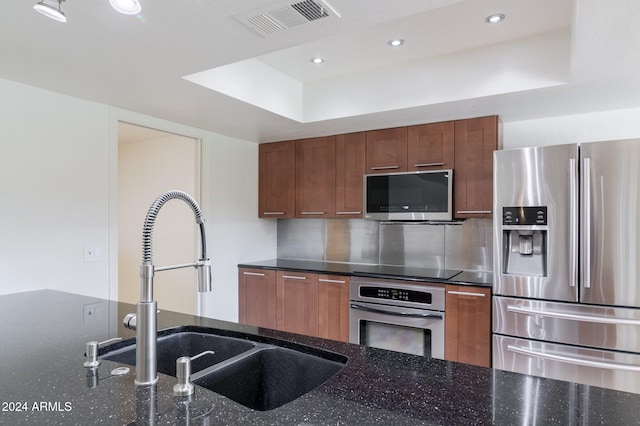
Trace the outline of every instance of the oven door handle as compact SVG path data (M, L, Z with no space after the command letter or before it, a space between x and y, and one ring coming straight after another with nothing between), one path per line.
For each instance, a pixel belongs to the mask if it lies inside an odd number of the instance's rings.
M394 312L382 309L378 309L353 303L349 306L353 309L370 312L377 313L394 316L409 317L422 318L443 319L443 315L430 313L431 314L424 314L401 312Z

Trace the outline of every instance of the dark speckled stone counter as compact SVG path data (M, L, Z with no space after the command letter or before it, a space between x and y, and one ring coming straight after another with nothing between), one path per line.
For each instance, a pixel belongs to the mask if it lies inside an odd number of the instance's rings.
M86 341L117 337L130 338L135 334L120 325L123 316L134 309L131 305L53 291L40 291L0 296L0 314L3 336L0 352L1 425L92 425L166 424L267 425L526 425L534 424L547 425L590 424L628 425L640 423L640 395L632 394L392 352L163 311L159 315L159 329L180 325L197 325L217 328L244 335L278 339L316 347L346 355L349 360L344 368L321 386L294 401L270 411L255 411L200 387L190 402L175 399L171 392L176 379L159 374L159 382L151 387L137 387L133 384L134 370L123 376L112 376L110 372L123 364L103 360L95 375L83 367Z
M468 271L444 269L411 267L390 265L378 265L330 262L288 259L271 259L267 260L240 264L237 267L268 269L275 269L304 272L323 273L389 279L397 279L413 281L441 282L484 287L491 287L493 282L492 274L488 272Z

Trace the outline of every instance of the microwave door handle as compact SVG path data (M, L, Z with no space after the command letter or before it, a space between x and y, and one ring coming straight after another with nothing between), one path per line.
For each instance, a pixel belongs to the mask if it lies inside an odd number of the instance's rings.
M351 308L358 310L369 312L382 314L394 316L409 317L422 318L443 319L442 315L438 314L421 314L402 312L393 312L382 309L371 308L366 306L361 305L352 303L350 304Z

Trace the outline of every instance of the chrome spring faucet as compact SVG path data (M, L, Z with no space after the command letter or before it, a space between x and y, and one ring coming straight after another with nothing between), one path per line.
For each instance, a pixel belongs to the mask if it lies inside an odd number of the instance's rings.
M153 298L153 278L155 272L188 267L195 267L197 271L197 283L199 292L211 292L211 264L206 252L206 240L204 222L201 211L196 201L189 195L183 191L172 190L160 195L150 207L145 220L143 230L143 260L140 270L141 285L140 300L136 305L136 316L127 315L124 320L125 327L136 329L136 373L135 384L141 386L151 385L157 382L157 303ZM200 259L193 263L161 267L154 267L152 260L152 230L159 211L166 202L175 198L180 199L186 202L193 210L196 222L200 229L201 253Z

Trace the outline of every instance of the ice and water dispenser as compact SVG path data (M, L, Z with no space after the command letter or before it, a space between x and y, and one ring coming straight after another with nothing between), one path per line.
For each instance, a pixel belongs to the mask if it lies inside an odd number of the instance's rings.
M503 207L502 226L503 236L502 243L503 257L502 273L512 275L547 277L547 206L529 207L521 207Z

